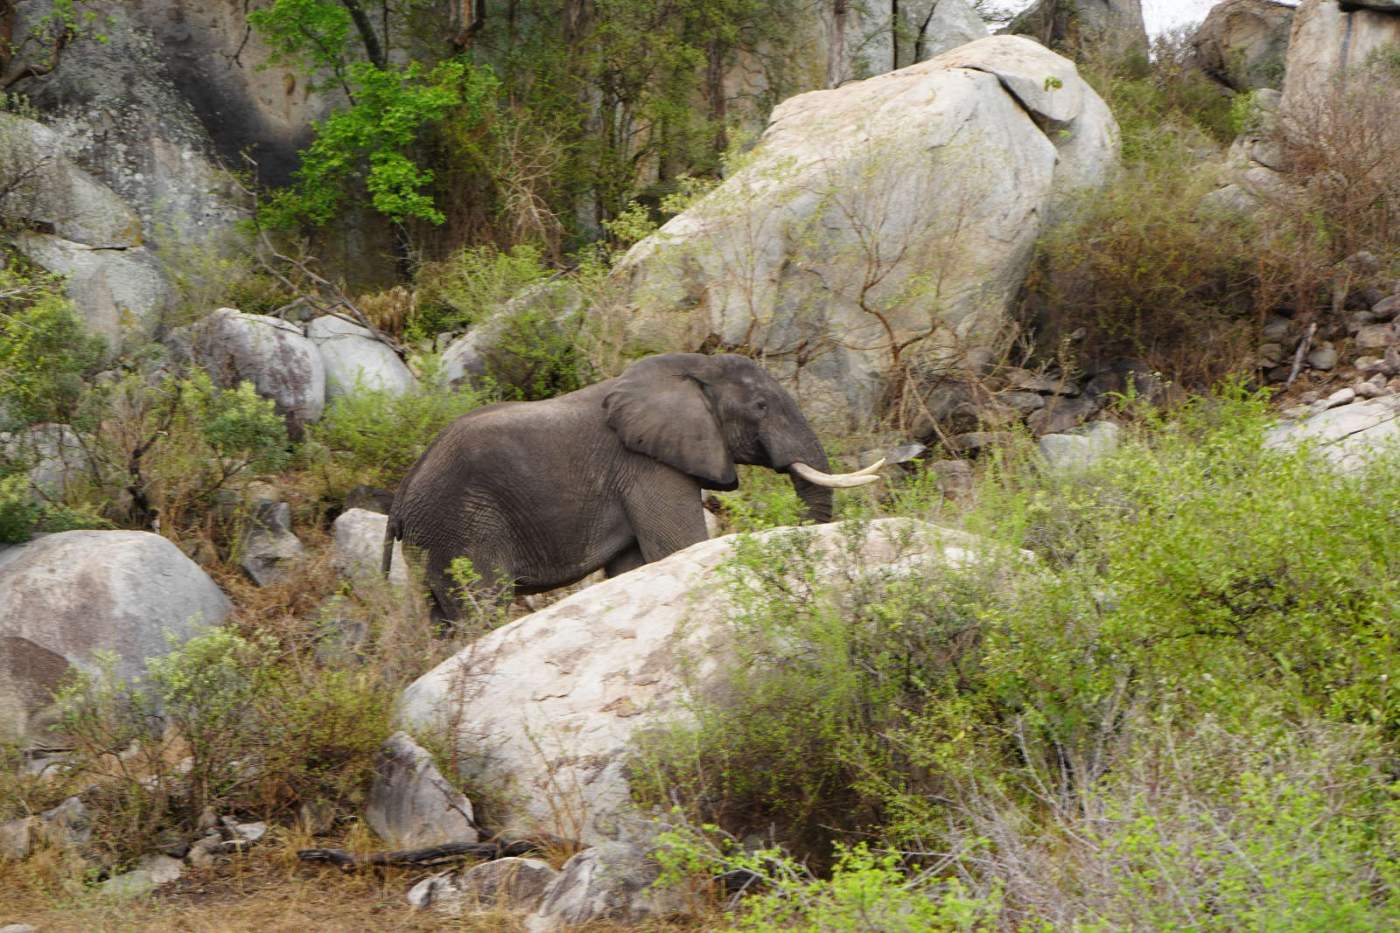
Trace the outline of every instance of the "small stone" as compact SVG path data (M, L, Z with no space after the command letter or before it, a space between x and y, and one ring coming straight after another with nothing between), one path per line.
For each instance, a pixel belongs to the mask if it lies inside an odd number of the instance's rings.
M222 824L231 835L233 840L248 844L256 843L263 838L267 831L267 824L263 821L240 823L229 817L223 817Z
M550 865L539 859L509 857L482 863L463 871L456 882L465 898L486 906L496 905L522 909L532 909L540 902L548 886L559 875Z
M957 452L971 453L994 447L1007 446L1014 442L1015 436L1009 432L991 431L974 431L960 434L952 438L947 445L950 450Z
M1027 427L1038 436L1053 433L1064 433L1099 411L1101 403L1098 399L1087 397L1076 398L1060 398L1048 400L1046 407L1030 415L1027 419Z
M1349 333L1355 334L1363 327L1375 323L1376 319L1370 310L1363 310L1347 315L1346 320L1346 328Z
M1045 406L1044 396L1036 392L1026 391L1008 391L997 396L999 401L1024 415L1029 414Z
M1280 364L1284 357L1284 348L1279 343L1265 343L1258 347L1255 354L1256 362L1259 368L1271 368Z
M183 872L183 864L178 860L161 854L152 854L141 858L136 869L107 879L100 887L102 893L109 896L124 897L133 897L148 893L158 886L178 879Z
M1021 369L1008 375L1008 383L1015 388L1042 394L1069 395L1078 395L1080 390L1076 384L1060 375L1051 373L1034 374Z
M1299 397L1300 402L1304 404L1309 405L1317 401L1322 396L1318 391L1310 390L1302 393Z
M21 860L27 857L31 849L33 830L33 817L25 817L0 823L0 860Z
M195 841L191 846L186 856L187 862L196 867L208 867L213 864L215 855L221 852L224 844L222 837L215 831Z
M219 817L215 810L211 807L206 806L199 816L196 823L196 830L202 833L206 833L211 830L215 830L220 825Z
M1108 421L1098 421L1066 434L1048 434L1041 437L1038 446L1050 470L1054 472L1072 472L1088 468L1113 452L1118 446L1120 431L1118 424Z
M453 842L476 842L478 838L471 802L446 780L427 751L417 744L407 733L398 732L386 740L375 763L375 774L366 808L366 822L383 839L395 848L418 848Z
M1392 322L1384 324L1370 324L1362 327L1356 332L1355 343L1358 348L1367 349L1384 349L1397 340L1396 327Z
M970 495L973 485L973 476L971 462L964 460L945 460L932 463L929 467L939 476L939 489L944 496L951 499L957 499Z
M1282 343L1286 341L1293 325L1289 319L1278 316L1274 316L1269 319L1261 329L1260 336L1266 342Z
M1364 374L1371 373L1380 373L1384 366L1384 362L1381 358L1370 356L1360 356L1354 362L1354 368L1359 372Z
M1386 321L1400 315L1400 294L1395 294L1383 299L1371 308L1371 313L1376 321Z
M0 933L37 933L37 928L29 924L19 923L10 924L0 927Z
M1283 414L1286 419L1291 420L1300 420L1307 417L1311 412L1310 406L1306 405L1297 405L1284 409Z
M453 872L449 870L425 878L413 886L407 894L407 902L414 910L422 910L434 906L451 913L450 905L455 903L460 911L461 892L451 877Z
M1307 362L1314 370L1328 371L1335 367L1338 360L1338 354L1335 348L1329 343L1325 343L1310 351L1307 356Z
M1368 399L1374 398L1384 393L1382 388L1370 382L1359 382L1352 386L1352 390L1357 397Z
M80 798L74 796L66 799L57 806L43 813L42 818L45 824L45 835L49 841L62 845L83 845L91 839L91 823L88 811Z
M1344 388L1334 392L1321 402L1322 410L1326 410L1348 404L1356 398L1356 392L1351 388Z

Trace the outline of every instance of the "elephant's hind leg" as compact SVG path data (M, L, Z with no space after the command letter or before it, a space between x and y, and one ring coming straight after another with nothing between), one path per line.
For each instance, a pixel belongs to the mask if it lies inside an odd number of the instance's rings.
M644 565L646 561L638 544L634 541L628 548L614 557L606 563L604 569L607 577L612 578L628 571Z
M440 623L454 624L461 622L467 615L472 601L479 605L509 602L512 594L511 579L506 573L499 558L492 554L478 552L466 555L433 553L427 563L427 581L438 608L436 620ZM475 580L460 581L452 574L452 563L464 556L468 558ZM469 593L470 599L462 598Z

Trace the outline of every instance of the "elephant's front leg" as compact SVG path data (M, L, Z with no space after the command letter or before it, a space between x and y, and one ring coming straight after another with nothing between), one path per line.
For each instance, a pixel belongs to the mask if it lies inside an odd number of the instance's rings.
M643 562L649 563L708 538L699 484L691 477L671 467L652 461L648 462L629 489L624 494L624 505Z

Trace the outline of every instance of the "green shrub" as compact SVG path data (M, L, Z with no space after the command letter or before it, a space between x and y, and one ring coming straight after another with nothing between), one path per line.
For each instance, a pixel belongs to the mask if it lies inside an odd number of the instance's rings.
M190 829L203 809L253 814L266 819L290 817L302 801L359 806L372 778L374 756L387 735L394 692L366 671L322 670L266 636L252 639L222 628L200 633L164 657L150 660L145 680L129 684L114 676L109 665L97 675L79 675L61 693L61 731L76 748L69 768L100 781L94 808L98 847L116 864L143 853L167 831Z
M21 472L0 477L0 543L17 543L29 540L41 516L41 507L33 500L27 475Z
M81 431L96 482L94 494L112 519L146 526L159 514L167 533L176 535L187 522L198 522L217 492L257 475L280 470L289 460L289 443L285 421L276 413L273 401L259 397L247 381L232 389L221 389L200 369L184 375L168 374L155 381L133 372L89 390L83 401L83 421L92 426Z
M661 884L670 886L697 875L742 874L756 894L739 905L731 930L753 933L774 933L791 930L830 933L845 931L871 933L943 933L996 930L1001 910L998 896L978 897L969 895L957 879L936 879L909 872L898 853L875 854L866 843L840 848L829 876L820 878L777 848L743 851L713 825L698 831L686 828L661 834L657 857L662 866Z
M1195 168L1183 148L1176 146L1173 157L1126 167L1103 190L1085 195L1042 237L1027 287L1037 341L1049 358L1061 351L1068 336L1082 328L1086 336L1074 348L1087 362L1128 357L1143 359L1174 381L1192 388L1203 388L1245 367L1252 348L1258 253L1253 226L1237 214L1201 210L1201 200L1215 184L1211 174Z
M49 275L27 273L0 264L0 430L43 422L67 422L74 416L83 393L84 381L92 376L102 363L105 350L103 340L90 335L62 292L61 281Z
M332 401L320 423L309 427L301 459L318 474L327 494L334 498L356 485L393 486L450 422L491 400L489 393L466 388L454 390L437 384L430 365L417 390L400 395L379 391L359 391Z
M1388 682L1398 661L1393 621L1400 616L1400 455L1358 475L1338 474L1314 451L1271 448L1265 400L1232 389L1188 404L1172 420L1150 413L1114 456L1078 474L1039 473L1016 463L989 467L966 523L989 548L976 565L893 575L862 566L859 523L836 561L816 559L800 534L761 545L742 538L727 576L738 660L724 671L726 688L697 705L695 725L659 734L638 759L633 791L648 805L681 804L690 821L716 823L737 836L766 831L809 863L822 866L832 843L872 838L898 852L939 852L979 899L1004 893L1006 909L1060 928L1159 928L1204 923L1210 929L1253 928L1269 916L1295 918L1298 927L1379 928L1397 911L1394 803L1380 762L1393 757L1400 737L1400 704ZM1011 547L1029 548L1035 561L1010 559Z
M429 340L441 333L459 330L481 322L528 286L546 278L552 273L544 264L539 250L532 246L518 245L505 253L488 246L464 249L444 262L425 265L417 274L418 292L416 305L410 316L405 332L410 339Z

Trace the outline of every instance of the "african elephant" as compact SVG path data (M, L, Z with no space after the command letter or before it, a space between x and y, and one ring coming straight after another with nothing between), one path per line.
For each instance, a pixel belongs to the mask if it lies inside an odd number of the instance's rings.
M387 574L396 538L426 554L426 578L443 618L459 619L463 610L447 572L453 559L465 555L488 584L510 582L518 594L537 593L571 583L602 567L611 577L707 538L700 490L731 490L737 487L736 464L763 465L789 474L811 520L830 521L833 487L875 482L877 465L855 474L831 477L823 448L791 397L758 363L740 356L674 353L643 358L620 376L549 400L492 404L459 417L438 436L405 476L395 495L386 528L382 566Z

